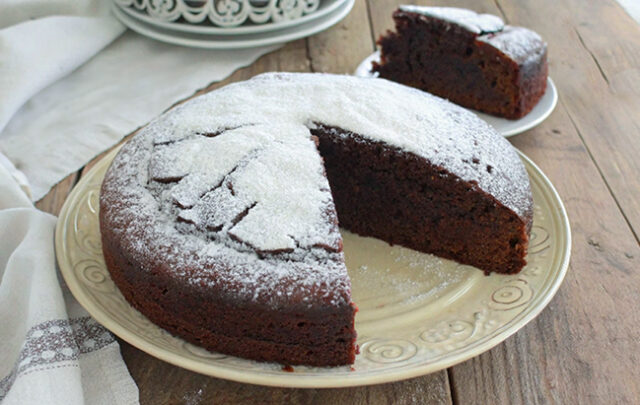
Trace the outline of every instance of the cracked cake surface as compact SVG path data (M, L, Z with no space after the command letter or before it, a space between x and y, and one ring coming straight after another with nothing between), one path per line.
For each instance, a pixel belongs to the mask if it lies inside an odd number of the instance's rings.
M249 81L233 84L183 103L151 122L122 147L107 173L100 194L100 220L106 264L127 300L152 320L172 332L209 349L261 360L278 361L288 364L334 365L351 363L355 354L354 312L338 224L358 217L359 202L349 200L375 183L391 172L405 188L414 185L395 169L403 159L413 165L411 171L434 187L451 182L457 191L475 196L475 203L497 208L502 219L517 226L507 244L516 242L521 249L514 269L522 265L533 211L528 176L514 149L495 130L472 114L440 98L384 80L320 74L273 74L259 75ZM358 174L358 167L335 170L347 160L339 154L358 149L361 144L368 156L352 156L361 165L371 165L371 171ZM386 235L387 223L360 229L366 218L348 226L360 234ZM396 197L385 185L381 195L372 197L372 204ZM356 191L340 184L351 176L362 181ZM376 159L391 159L389 169L376 168ZM499 218L485 213L481 220L489 226ZM422 250L409 239L396 242Z

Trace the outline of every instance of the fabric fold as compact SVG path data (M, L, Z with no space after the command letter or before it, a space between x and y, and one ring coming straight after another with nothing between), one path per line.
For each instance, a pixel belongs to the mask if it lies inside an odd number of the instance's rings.
M120 404L138 402L138 390L128 372L120 354L119 346L112 334L90 317L65 288L61 287L56 269L53 241L56 218L33 207L7 170L0 165L0 280L0 353L0 403L7 404Z
M83 64L124 32L124 26L110 16L106 15L101 17L65 16L56 15L23 22L0 30L0 88L2 92L0 99L0 132L19 108L34 95L52 83L64 77Z

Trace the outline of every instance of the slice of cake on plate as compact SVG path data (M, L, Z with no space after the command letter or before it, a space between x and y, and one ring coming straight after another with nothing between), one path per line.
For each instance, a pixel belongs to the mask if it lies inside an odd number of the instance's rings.
M527 114L545 93L548 72L546 44L538 34L526 28L507 25L498 17L487 14L478 14L470 10L444 7L423 7L406 5L393 12L396 32L389 32L378 40L381 53L380 63L374 62L373 70L381 77L423 90L448 99L457 104L494 115L511 119L517 119Z

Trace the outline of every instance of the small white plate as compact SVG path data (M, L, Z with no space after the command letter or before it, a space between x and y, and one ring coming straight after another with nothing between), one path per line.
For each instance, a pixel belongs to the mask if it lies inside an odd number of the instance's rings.
M198 34L213 35L239 35L265 33L308 23L318 19L334 11L350 0L326 0L321 2L317 10L309 14L296 19L273 23L249 25L243 25L236 27L222 27L205 24L195 24L171 22L161 21L151 17L144 13L135 11L128 7L123 7L121 10L132 17L146 24L150 24L162 29Z
M163 42L190 47L209 49L238 49L258 47L284 43L312 35L327 29L342 20L350 12L356 0L347 0L335 10L320 18L301 24L286 28L263 33L230 35L196 34L171 30L148 24L130 16L115 6L111 7L114 14L124 25L141 34Z
M525 116L516 120L511 120L497 117L470 109L474 113L494 127L497 131L505 137L513 136L528 130L536 126L545 120L549 116L556 106L558 99L558 94L554 83L550 77L547 78L547 90L536 106ZM373 61L379 61L380 55L378 50L362 61L353 74L362 77L377 77L377 73L371 73Z

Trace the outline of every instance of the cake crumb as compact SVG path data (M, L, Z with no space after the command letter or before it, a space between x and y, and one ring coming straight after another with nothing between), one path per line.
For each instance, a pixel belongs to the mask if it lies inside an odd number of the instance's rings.
M182 402L186 405L196 405L201 403L203 398L202 399L204 391L200 387L197 391L189 392L186 393L183 397L184 402Z

